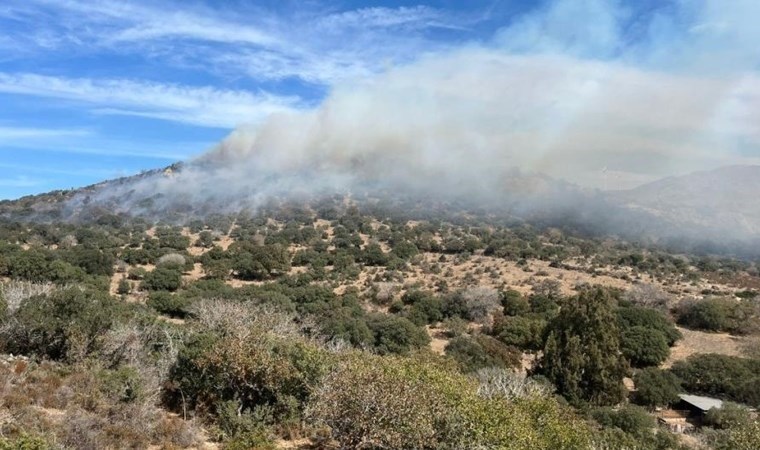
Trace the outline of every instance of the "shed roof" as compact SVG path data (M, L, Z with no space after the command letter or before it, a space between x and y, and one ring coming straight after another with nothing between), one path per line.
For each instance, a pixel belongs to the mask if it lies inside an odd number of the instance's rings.
M681 400L698 408L703 411L707 411L713 408L719 409L723 406L723 401L718 399L708 397L692 395L684 394L680 394L679 396Z

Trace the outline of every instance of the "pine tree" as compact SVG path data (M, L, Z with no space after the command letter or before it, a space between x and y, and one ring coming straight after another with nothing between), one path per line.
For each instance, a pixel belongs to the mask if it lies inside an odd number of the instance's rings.
M625 390L622 382L627 367L620 350L619 333L615 317L613 301L607 291L600 289L593 289L582 293L564 304L558 315L548 326L541 368L544 374L556 385L559 392L574 404L590 403L596 405L610 405L618 403L624 398Z

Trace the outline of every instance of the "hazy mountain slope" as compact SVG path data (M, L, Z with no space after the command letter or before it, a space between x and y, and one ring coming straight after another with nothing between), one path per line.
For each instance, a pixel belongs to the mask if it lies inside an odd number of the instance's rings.
M760 166L730 166L708 171L698 172L683 176L667 178L650 183L631 190L615 192L609 195L610 200L634 211L642 211L664 220L676 227L686 230L701 230L716 237L727 237L740 239L760 236Z

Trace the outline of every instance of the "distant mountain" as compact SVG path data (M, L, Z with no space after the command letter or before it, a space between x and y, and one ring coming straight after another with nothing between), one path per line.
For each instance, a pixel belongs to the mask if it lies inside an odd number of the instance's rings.
M610 201L634 212L642 212L668 223L676 230L704 233L704 237L745 239L760 237L760 166L730 166L708 171L696 172L688 175L666 178L629 190L610 193L607 196Z
M317 173L299 173L281 177L252 176L248 183L225 183L225 170L202 163L178 164L73 190L59 191L0 202L0 218L16 221L57 222L109 222L140 218L148 221L180 224L198 218L219 214L250 214L281 206L293 201L319 207L321 200L338 196L372 208L383 207L411 218L426 217L450 218L462 213L500 217L532 223L540 227L555 227L586 236L616 236L645 243L669 246L672 250L739 255L754 258L760 254L760 166L735 166L664 179L625 191L603 192L587 189L539 174L526 174L516 170L503 178L501 187L474 182L438 193L428 190L399 189L399 185L390 186L374 181L355 183L336 190L309 190L311 186L319 185ZM452 185L442 180L443 188Z

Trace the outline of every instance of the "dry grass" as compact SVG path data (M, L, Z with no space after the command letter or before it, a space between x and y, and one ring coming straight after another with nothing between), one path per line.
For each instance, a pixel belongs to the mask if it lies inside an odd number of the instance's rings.
M677 361L683 360L695 354L715 353L730 356L741 356L742 352L743 344L746 338L734 336L724 333L710 333L686 329L678 327L679 331L683 334L683 339L677 342L675 346L671 349L671 353L669 357L663 364L663 368L669 368Z

